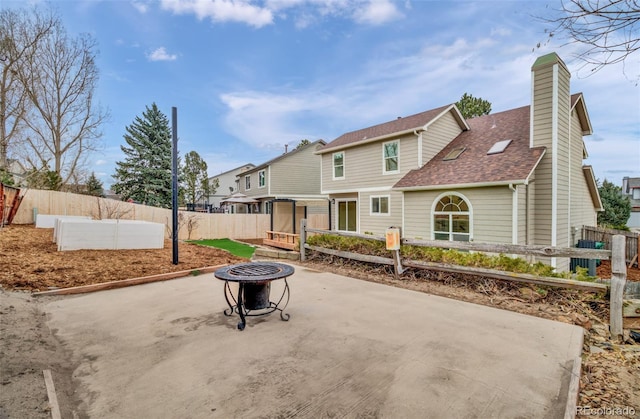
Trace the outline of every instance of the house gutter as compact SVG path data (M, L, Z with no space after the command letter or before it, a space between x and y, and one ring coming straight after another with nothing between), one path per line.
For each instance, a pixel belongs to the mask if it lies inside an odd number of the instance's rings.
M456 184L422 186L396 187L391 188L393 190L404 191L425 191L449 189L461 189L485 187L503 186L507 186L512 187L512 185L525 185L529 182L525 179L521 180L514 180L491 182Z
M383 140L400 136L414 133L418 129L426 129L426 126L419 128L413 128L384 135L366 139L343 145L330 148L324 148L315 152L315 153L320 155L325 154L331 152L342 150L367 144Z

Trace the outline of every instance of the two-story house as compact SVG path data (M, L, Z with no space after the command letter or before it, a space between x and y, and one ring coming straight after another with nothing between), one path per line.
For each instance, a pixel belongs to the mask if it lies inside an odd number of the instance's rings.
M322 157L322 192L330 197L336 230L382 235L389 226L401 227L403 237L433 240L470 241L569 247L577 242L576 231L584 225L597 225L597 212L603 209L591 166L582 166L587 155L582 136L593 133L583 95L569 93L570 73L562 60L554 53L538 58L532 66L532 104L528 106L466 120L453 104L344 134L329 143L319 151ZM568 270L569 260L551 259L549 263L561 270Z
M624 176L622 183L622 194L629 197L631 205L631 213L626 225L630 228L640 230L640 178L636 177L630 177Z
M257 212L271 214L271 231L297 235L301 219L306 218L310 227L327 229L329 220L328 216L329 208L328 197L320 192L320 156L316 154L317 150L327 144L322 140L316 140L279 156L262 164L256 166L238 175L240 192L258 201L255 205Z
M221 173L215 176L209 177L208 181L211 186L215 186L215 192L209 195L208 202L215 209L220 209L222 200L227 197L238 191L239 187L238 175L241 173L251 169L256 165L249 163ZM236 212L234 206L229 206L229 208Z

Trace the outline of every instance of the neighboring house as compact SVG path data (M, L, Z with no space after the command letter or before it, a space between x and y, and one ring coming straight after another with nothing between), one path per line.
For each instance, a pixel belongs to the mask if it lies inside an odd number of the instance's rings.
M212 185L216 178L218 181L218 186L215 192L209 195L207 202L214 208L221 208L220 201L238 191L238 174L251 169L256 166L254 164L248 163L243 165L211 177L209 179L209 184ZM233 208L235 213L235 206L230 207Z
M466 120L453 104L342 135L322 148L322 193L329 195L332 203L333 225L337 230L382 235L391 226L401 227L403 237L433 240L470 241L567 247L575 245L579 229L584 225L597 225L597 213L602 206L591 166L582 166L587 155L582 136L593 133L583 96L569 93L569 71L560 58L553 53L538 58L532 68L532 105ZM569 259L546 260L563 272L569 269Z
M627 222L627 227L635 229L640 229L640 178L636 178L624 177L622 184L622 193L630 198L631 206L631 212L629 220Z
M14 159L7 159L7 167L6 169L7 173L13 177L14 184L19 187L20 186L26 186L26 179L27 171L25 167L18 160Z
M283 154L271 160L245 171L238 176L239 182L239 191L259 202L251 207L252 212L272 214L271 230L288 233L296 233L299 229L299 223L302 218L308 218L313 215L325 216L328 222L329 203L326 195L320 193L320 163L321 157L317 154L317 150L327 144L322 140L317 140ZM314 227L320 227L316 221Z

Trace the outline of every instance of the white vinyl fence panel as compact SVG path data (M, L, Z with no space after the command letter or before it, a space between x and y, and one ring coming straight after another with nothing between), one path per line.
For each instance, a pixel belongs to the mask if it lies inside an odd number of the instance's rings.
M56 220L61 218L66 219L73 219L90 220L93 218L89 216L56 215L46 214L37 214L36 217L35 228L55 228Z
M59 219L57 222L55 239L59 251L87 249L156 249L164 247L164 224L130 220L95 220Z

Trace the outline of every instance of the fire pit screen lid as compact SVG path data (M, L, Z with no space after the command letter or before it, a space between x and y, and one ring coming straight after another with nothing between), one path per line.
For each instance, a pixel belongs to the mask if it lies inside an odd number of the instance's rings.
M294 267L285 264L272 262L252 262L227 266L216 270L214 274L216 278L228 281L268 281L289 276L294 273Z

